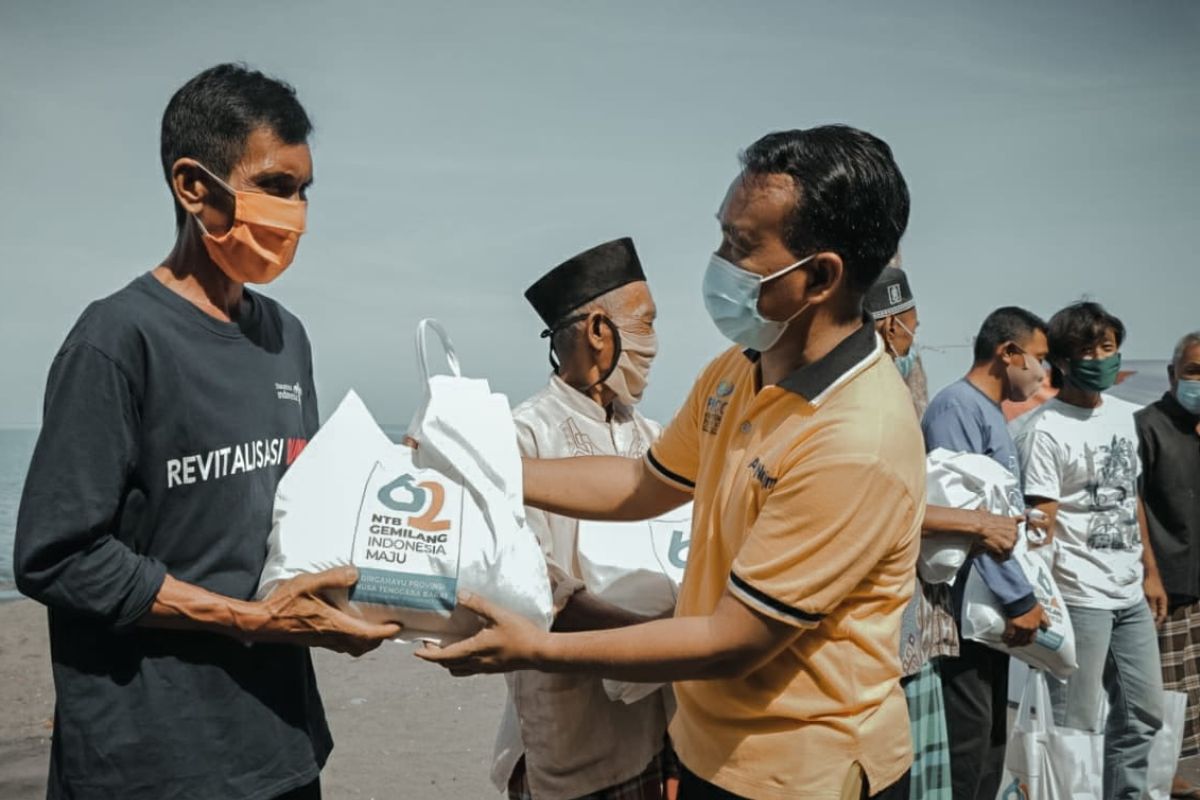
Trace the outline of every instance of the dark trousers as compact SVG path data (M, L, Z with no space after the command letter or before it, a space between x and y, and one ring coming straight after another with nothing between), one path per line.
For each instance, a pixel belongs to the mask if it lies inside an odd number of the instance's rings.
M732 793L703 780L681 765L681 775L678 800L750 800ZM880 792L868 796L866 786L862 796L863 800L909 800L910 792L910 774L906 772L903 778Z
M958 658L943 658L940 663L949 746L951 774L954 800L995 800L1003 775L1007 734L1008 655L974 642L963 640Z
M311 783L297 788L278 796L275 800L321 800L320 778Z

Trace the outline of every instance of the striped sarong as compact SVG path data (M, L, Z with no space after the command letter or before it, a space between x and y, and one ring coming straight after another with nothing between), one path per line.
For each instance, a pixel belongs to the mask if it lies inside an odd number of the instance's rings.
M1159 631L1159 644L1161 655L1164 690L1182 692L1188 695L1181 757L1190 757L1200 754L1200 603L1178 607L1170 615Z
M948 737L942 691L942 683L936 660L929 662L916 674L902 681L908 707L914 759L911 771L910 800L952 800L952 789Z

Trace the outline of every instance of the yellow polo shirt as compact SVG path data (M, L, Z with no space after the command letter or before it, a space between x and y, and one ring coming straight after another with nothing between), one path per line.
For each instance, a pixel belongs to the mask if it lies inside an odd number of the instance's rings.
M874 793L900 780L912 761L906 701L900 686L899 635L902 612L910 598L925 502L924 445L908 391L868 322L824 358L759 391L757 354L733 349L712 362L699 377L685 405L646 456L652 472L671 485L694 492L693 532L676 615L710 615L726 591L759 613L804 630L778 657L743 679L677 682L678 711L670 731L681 761L696 775L733 793L754 799L839 797L848 772L860 764Z

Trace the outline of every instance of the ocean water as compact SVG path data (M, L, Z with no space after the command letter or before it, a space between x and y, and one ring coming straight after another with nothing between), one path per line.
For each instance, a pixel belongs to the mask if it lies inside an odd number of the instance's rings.
M19 596L13 583L12 562L13 539L20 496L29 462L38 432L32 429L0 429L0 600L14 599Z

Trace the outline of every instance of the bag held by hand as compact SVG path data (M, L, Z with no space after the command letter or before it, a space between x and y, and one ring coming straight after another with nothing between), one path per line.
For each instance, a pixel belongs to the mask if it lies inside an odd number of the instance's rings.
M417 348L423 399L408 429L419 449L393 443L382 431L356 393L350 391L278 484L267 559L257 595L265 598L277 584L295 575L350 564L359 570L359 581L340 602L351 612L371 621L395 621L402 625L401 641L429 640L444 643L467 637L480 628L477 616L456 606L458 591L476 592L548 629L552 618L552 604L544 557L532 532L525 528L521 464L507 398L491 391L487 381L462 377L455 353L443 328L431 319L418 325ZM452 375L430 376L426 344L428 330L441 338Z

